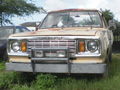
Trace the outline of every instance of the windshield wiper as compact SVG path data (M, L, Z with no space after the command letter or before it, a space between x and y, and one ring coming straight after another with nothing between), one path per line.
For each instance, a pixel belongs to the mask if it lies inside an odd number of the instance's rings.
M92 28L93 23L94 23L92 18L89 12L88 13L89 17L90 15L91 23L91 30L93 27Z

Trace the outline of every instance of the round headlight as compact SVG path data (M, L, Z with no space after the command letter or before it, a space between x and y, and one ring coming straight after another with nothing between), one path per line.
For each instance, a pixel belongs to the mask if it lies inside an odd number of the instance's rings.
M88 42L87 47L89 51L94 52L98 50L98 46L97 42L93 41L89 41L91 42Z
M20 49L19 44L18 42L13 42L12 45L12 50L16 52Z

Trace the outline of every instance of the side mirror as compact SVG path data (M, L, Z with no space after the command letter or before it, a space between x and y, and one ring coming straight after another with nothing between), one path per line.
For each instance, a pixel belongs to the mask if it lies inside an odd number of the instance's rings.
M109 29L111 30L115 30L116 28L116 24L114 20L109 20L108 25L109 23Z
M41 26L41 22L36 22L36 31L38 31L40 26Z
M36 31L40 30L38 29L40 28L36 27Z

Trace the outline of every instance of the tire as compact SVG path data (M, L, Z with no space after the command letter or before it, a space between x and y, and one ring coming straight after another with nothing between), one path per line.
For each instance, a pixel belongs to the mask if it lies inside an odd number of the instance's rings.
M102 74L103 79L104 78L107 78L109 75L110 68L110 64L109 57L107 57L106 62L106 72Z
M112 48L111 49L108 57L109 59L110 64L112 61Z
M3 52L3 56L2 60L4 61L8 61L9 59L6 49L4 53Z

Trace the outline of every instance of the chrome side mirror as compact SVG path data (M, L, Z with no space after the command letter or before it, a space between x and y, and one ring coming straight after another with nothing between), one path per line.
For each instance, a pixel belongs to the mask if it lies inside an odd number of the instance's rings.
M116 28L116 24L114 20L109 20L108 25L109 23L109 30L115 30Z

